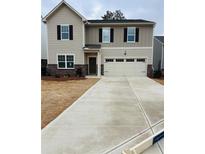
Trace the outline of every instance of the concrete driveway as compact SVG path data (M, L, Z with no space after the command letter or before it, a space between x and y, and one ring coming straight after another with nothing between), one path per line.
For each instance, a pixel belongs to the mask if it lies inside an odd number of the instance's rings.
M163 94L163 86L156 82L148 78L126 77L101 77L103 78L99 81L82 96L70 107L67 109L53 121L42 130L42 154L89 154L112 153L120 153L123 149L128 148L138 143L147 137L151 136L155 132L163 128L164 109Z

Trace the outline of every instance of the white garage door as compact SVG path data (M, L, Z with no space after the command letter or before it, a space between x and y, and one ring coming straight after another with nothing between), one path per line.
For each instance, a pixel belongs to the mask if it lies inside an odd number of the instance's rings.
M146 59L144 58L110 58L105 58L104 69L104 75L107 76L147 76L147 68Z

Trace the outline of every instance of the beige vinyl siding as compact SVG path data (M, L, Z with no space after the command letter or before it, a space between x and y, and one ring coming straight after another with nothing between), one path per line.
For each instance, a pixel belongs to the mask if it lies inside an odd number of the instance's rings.
M107 58L114 58L118 57L123 58L146 58L147 60L147 64L152 64L153 62L152 60L153 56L152 52L152 48L146 48L132 49L128 49L124 48L126 49L103 49L101 50L102 52L101 62L104 63L104 59ZM124 54L126 50L126 55L124 55Z
M63 4L62 6L47 19L47 23L48 41L48 64L56 64L57 62L57 58L56 58L58 53L70 53L75 54L75 64L84 64L84 53L82 47L83 49L83 28L84 24L81 18L75 13L71 10L65 5ZM66 24L73 25L73 40L57 40L57 25L61 25L59 24Z
M101 44L103 48L104 47L151 47L152 45L153 31L153 27L151 26L145 26L140 25L140 26L137 25L133 26L133 25L130 27L138 27L139 29L139 42L134 43L130 43L124 42L124 28L129 26L105 26L108 27L114 28L114 42L112 43L100 43L99 40L99 28L103 28L102 27L96 26L86 26L86 43L89 44Z

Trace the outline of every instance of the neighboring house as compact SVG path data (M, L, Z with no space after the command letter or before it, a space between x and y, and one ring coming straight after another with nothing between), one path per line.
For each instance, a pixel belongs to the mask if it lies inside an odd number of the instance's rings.
M43 21L47 24L48 42L48 72L51 74L66 74L75 75L78 68L81 68L83 75L91 75L120 76L152 76L153 46L153 30L155 23L153 22L140 19L114 20L88 20L79 13L66 2L62 0L56 7L43 18Z
M47 66L47 51L48 53L47 48L47 36L46 38L47 34L46 25L45 23L41 21L41 64L45 66L45 63Z
M155 71L159 70L163 72L164 70L164 36L154 36L154 46L153 50L154 48L153 53L153 66Z

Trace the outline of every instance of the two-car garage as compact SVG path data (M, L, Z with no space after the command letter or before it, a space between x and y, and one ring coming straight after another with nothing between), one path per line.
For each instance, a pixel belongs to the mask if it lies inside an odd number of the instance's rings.
M125 58L115 57L111 58L109 57L104 59L104 75L107 76L147 76L147 67L146 58Z
M103 64L103 68L102 72L104 73L104 76L120 76L126 76L141 77L145 77L150 76L151 78L152 72L152 61L153 54L152 47L107 47L103 47L101 50L102 55L101 62Z

